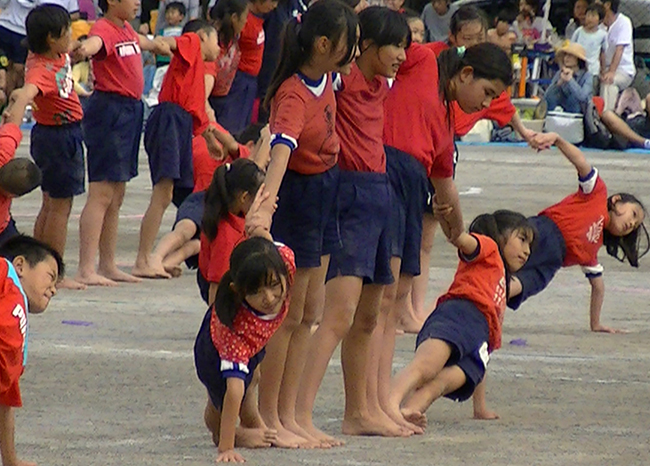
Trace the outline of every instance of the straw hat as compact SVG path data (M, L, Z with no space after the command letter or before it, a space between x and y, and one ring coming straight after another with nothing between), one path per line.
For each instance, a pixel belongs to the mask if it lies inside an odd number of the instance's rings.
M563 54L568 54L574 56L580 60L587 62L586 52L583 46L577 43L566 41L560 48L556 50L556 59L561 62Z

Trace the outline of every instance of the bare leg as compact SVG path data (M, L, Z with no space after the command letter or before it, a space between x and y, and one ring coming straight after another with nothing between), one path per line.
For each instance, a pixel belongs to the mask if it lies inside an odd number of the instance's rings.
M311 437L323 443L327 443L333 446L339 446L341 442L323 432L314 426L312 415L317 393L327 369L328 364L337 345L349 332L361 295L363 284L362 278L348 276L332 278L325 286L325 302L323 318L318 328L312 337L307 357L310 362L305 368L302 377L296 405L296 420L299 426Z
M147 278L171 278L170 274L166 272L162 264L162 258L152 253L153 246L161 224L163 216L172 199L174 185L171 179L164 178L154 185L150 202L142 221L140 231L140 239L138 252L132 274L135 276Z
M264 423L259 413L257 402L257 386L259 382L260 372L258 367L255 372L253 379L245 394L240 411L240 425L236 431L235 446L243 448L263 448L270 447L273 442L277 440L277 432L272 429L268 429Z
M79 231L80 237L80 256L78 270L75 280L86 285L115 286L116 282L97 273L95 269L95 261L108 209L111 204L116 187L116 183L104 182L90 182L88 190L88 197L81 214Z
M423 342L416 351L414 359L395 378L390 391L388 403L389 415L398 417L402 417L400 409L402 403L413 391L418 389L435 378L441 372L451 354L451 348L448 343L441 340L434 339L430 339Z
M266 345L266 356L261 365L261 372L259 402L260 414L266 426L277 431L278 437L274 445L283 448L296 448L306 441L283 427L278 414L278 403L287 354L292 334L300 324L302 320L304 307L309 281L313 269L298 268L294 276L291 300L287 316L282 324Z
M115 282L126 282L135 283L142 282L140 279L118 269L115 260L119 219L119 213L124 197L126 186L125 182L114 183L114 193L109 206L106 212L103 229L99 238L99 258L98 273L103 276Z
M160 260L163 265L168 272L167 267L179 266L183 260L190 256L176 258L180 255L176 253L183 248L195 235L197 231L197 225L192 221L188 219L183 219L176 224L173 230L162 237L152 254L152 258L156 260Z
M321 266L313 270L309 281L302 318L300 324L293 333L289 344L278 404L278 413L283 426L295 434L309 441L300 447L311 448L322 446L329 447L329 445L323 445L320 441L309 436L296 422L296 404L302 375L307 359L307 354L313 325L322 318L325 294L325 279L329 263L329 256L322 256L321 261Z
M605 111L601 118L609 130L614 134L624 138L630 142L634 146L643 148L645 143L646 139L635 132L627 125L627 123L612 111Z
M206 426L212 435L212 440L215 446L218 446L219 442L219 438L221 418L221 413L212 403L209 396L208 397L206 407L204 411L204 421Z
M426 297L429 281L431 253L433 248L435 234L438 223L434 216L426 213L423 217L423 232L420 255L421 263L421 272L419 276L414 277L411 298L416 321L420 324L420 328L428 316L433 306L426 304Z
M34 238L41 240L44 236L44 228L50 208L49 203L49 195L43 191L42 196L42 204L36 219L35 221L33 234Z
M174 277L179 277L182 273L181 263L191 257L199 254L200 250L200 240L194 239L186 243L179 249L168 255L163 262L163 266L167 272L171 274Z

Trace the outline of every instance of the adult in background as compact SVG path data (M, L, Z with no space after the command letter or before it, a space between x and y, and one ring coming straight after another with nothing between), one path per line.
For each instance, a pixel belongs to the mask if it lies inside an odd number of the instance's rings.
M605 10L604 24L608 27L605 55L605 66L601 68L601 88L600 93L605 102L604 110L614 110L620 92L627 88L632 84L636 71L634 63L633 34L633 27L630 18L618 12L620 0L609 0L602 3Z

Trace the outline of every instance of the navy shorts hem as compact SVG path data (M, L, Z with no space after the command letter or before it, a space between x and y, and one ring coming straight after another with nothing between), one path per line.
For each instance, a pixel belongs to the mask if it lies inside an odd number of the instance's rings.
M30 153L36 164L42 172L42 178L41 189L51 197L60 199L69 198L84 193L85 169L81 124L77 122L58 126L51 126L36 124L33 128L31 134Z
M437 339L447 342L452 349L451 355L444 367L459 366L466 376L466 383L459 389L444 396L457 401L464 401L471 397L476 387L480 383L484 376L489 358L488 351L489 329L487 320L472 301L461 299L450 299L438 305L434 311L429 315L417 337L416 348L428 339Z

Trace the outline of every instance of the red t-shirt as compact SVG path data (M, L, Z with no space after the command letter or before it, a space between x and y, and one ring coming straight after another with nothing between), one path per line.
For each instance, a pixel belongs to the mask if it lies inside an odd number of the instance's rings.
M28 320L27 321L28 303L17 274L12 264L4 258L0 258L0 404L6 406L21 407L22 403L19 385L19 380L26 364L27 352Z
M469 261L460 254L460 261L453 281L448 291L438 299L438 305L449 299L466 299L473 302L486 318L489 328L489 337L488 348L490 352L500 348L501 344L502 325L506 307L506 280L505 267L497 245L491 238L482 235L472 234L479 242L478 256Z
M441 52L450 48L450 46L447 42L441 41L437 41L439 42L433 42L424 44L424 46L428 48L433 51L437 58L439 56Z
M340 140L339 165L343 170L386 173L386 159L383 143L384 112L383 105L389 93L389 86L386 78L377 76L369 83L357 66L353 63L351 73L347 76L340 76L335 82L337 108L336 115L336 130Z
M0 167L5 165L9 161L14 158L16 150L22 139L22 133L20 129L16 124L9 123L0 126ZM10 211L12 198L7 196L0 192L0 232L5 230L10 220Z
M202 232L200 237L199 268L200 272L208 282L217 283L229 269L229 262L231 254L235 247L245 239L245 218L239 217L230 213L223 219L221 219L218 225L216 237L211 242Z
M245 26L241 33L239 40L239 46L241 53L241 58L238 66L238 70L254 76L259 74L261 68L265 42L265 33L263 27L264 19L249 12Z
M42 125L55 126L67 124L80 121L84 115L78 96L74 90L74 83L70 58L68 54L62 54L54 60L41 55L30 53L26 62L25 83L31 84L37 87L39 91L38 95L34 98L33 115L36 122Z
M192 116L193 122L193 135L200 135L208 126L209 121L206 111L205 83L203 78L205 74L204 63L202 56L200 37L194 33L186 33L176 39L176 48L173 52L173 57L164 78L159 96L159 102L171 102L180 106Z
M470 131L479 120L486 119L494 120L502 127L509 123L516 112L516 109L512 103L507 91L505 91L499 96L492 100L489 107L477 112L469 114L465 113L460 107L456 101L452 102L454 125L454 131L457 136L464 136Z
M384 143L413 156L423 165L429 177L438 178L452 178L454 169L453 164L454 151L453 130L449 125L448 112L439 93L437 60L433 52L425 46L413 43L406 52L407 59L400 67L391 91L384 105L385 114L384 123Z
M100 91L114 93L135 99L140 99L143 93L144 85L143 67L138 35L126 20L122 28L106 19L102 18L92 26L89 36L97 36L103 40L103 48L92 58L93 70L95 80L94 89Z
M241 306L234 320L232 330L224 325L217 316L213 305L210 327L212 341L221 359L221 371L224 378L233 377L245 378L249 371L247 366L250 359L262 350L268 341L284 320L288 311L290 299L289 292L279 312L275 315L261 315L245 304ZM280 254L288 271L287 287L290 291L296 270L294 252L286 246L276 243Z
M607 188L603 180L599 177L597 169L592 169L591 173L584 179L579 179L579 188L577 192L568 196L560 202L544 210L540 214L548 217L557 225L563 236L566 247L566 254L563 266L581 265L586 273L602 271L597 258L598 251L603 243L603 229L609 222L609 215L607 207Z
M206 71L215 77L215 82L210 96L221 97L228 95L237 70L241 56L238 42L235 40L226 48L222 47L220 54L216 62L212 63L206 63Z
M224 159L219 161L211 157L205 139L200 135L193 138L192 149L194 187L193 192L197 192L207 190L211 182L215 170L223 164L232 162L235 158L248 158L251 152L247 146L239 144L239 154L234 157L230 154ZM228 133L228 131L216 122L210 122L210 125L215 126L220 132Z
M340 146L335 126L336 102L332 84L332 77L328 72L317 83L295 74L282 83L272 101L270 117L271 147L282 142L293 150L287 168L302 174L309 175L323 173L337 164Z

